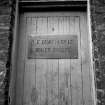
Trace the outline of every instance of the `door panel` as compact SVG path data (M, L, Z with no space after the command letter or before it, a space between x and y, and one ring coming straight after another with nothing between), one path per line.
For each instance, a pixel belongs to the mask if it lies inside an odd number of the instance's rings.
M84 13L65 13L61 12L63 13L26 13L22 15L21 14L20 25L19 46L18 52L17 73L16 97L16 105L92 105L93 100L92 97L92 92L91 87L92 87L90 70L90 66L89 43L88 33L87 31L86 14ZM78 58L74 59L43 59L29 59L28 56L28 44L29 36L49 36L56 36L69 35L76 35L78 39Z

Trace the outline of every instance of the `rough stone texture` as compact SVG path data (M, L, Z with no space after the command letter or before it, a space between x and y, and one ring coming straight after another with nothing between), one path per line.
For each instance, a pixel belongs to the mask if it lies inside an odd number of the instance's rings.
M105 0L91 0L91 15L92 19L91 17L92 21L92 31L93 35L92 33L93 47L94 45L93 49L94 55L95 69L96 79L96 83L97 99L97 105L105 105Z
M11 34L10 28L11 30L11 23L10 25L11 21L11 1L7 0L0 0L0 105L8 105L8 95L9 79L9 75L10 63L9 59L10 61L10 55L9 57L10 53L9 55L10 51L10 43L9 39Z

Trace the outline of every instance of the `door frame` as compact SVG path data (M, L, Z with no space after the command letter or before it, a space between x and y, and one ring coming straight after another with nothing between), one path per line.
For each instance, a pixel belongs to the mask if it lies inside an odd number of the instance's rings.
M92 81L93 79L92 83L93 87L92 85L93 97L94 101L93 105L96 105L97 100L96 99L97 94L96 96L95 81L95 74L93 66L94 66L93 60L92 49L93 49L92 46L92 33L91 24L91 20L90 13L91 15L90 8L90 0L76 1L57 1L45 2L29 1L22 1L16 0L16 5L15 12L14 16L15 16L14 22L13 33L13 39L11 55L11 76L10 80L9 95L9 105L15 105L16 97L15 99L16 91L16 70L17 72L16 67L17 69L16 65L17 59L16 61L17 55L18 45L18 41L19 21L20 15L25 12L52 12L59 11L57 12L61 11L65 12L74 11L72 12L77 11L86 12L87 14L87 18L88 30L90 42L89 41L90 51L91 63L91 67Z

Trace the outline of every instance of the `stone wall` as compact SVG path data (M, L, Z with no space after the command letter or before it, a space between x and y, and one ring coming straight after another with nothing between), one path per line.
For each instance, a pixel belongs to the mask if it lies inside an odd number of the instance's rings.
M8 95L9 79L10 63L10 59L11 43L11 36L12 34L11 31L12 33L11 28L11 12L12 14L11 3L13 3L9 0L0 0L0 105L8 105Z
M94 65L96 77L96 82L97 100L98 98L97 103L97 105L105 105L105 0L91 0L91 9L92 25L92 35L93 45L94 59L95 65Z
M92 34L93 48L94 68L96 76L96 82L97 100L97 105L105 105L105 0L91 0L91 11L92 29ZM14 22L13 18L14 20L13 12L15 9L15 7L13 7L13 3L14 5L16 0L0 0L0 105L8 105L8 101L9 101L8 95L10 75L10 66L11 56L12 38L13 32L12 34L14 27L13 29Z

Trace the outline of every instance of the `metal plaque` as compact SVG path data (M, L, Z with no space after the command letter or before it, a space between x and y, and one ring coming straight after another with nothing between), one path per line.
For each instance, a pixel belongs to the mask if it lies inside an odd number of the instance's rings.
M35 36L31 37L31 36L29 37L28 48L28 58L31 59L77 59L78 57L78 40L77 35L53 35L49 36Z

